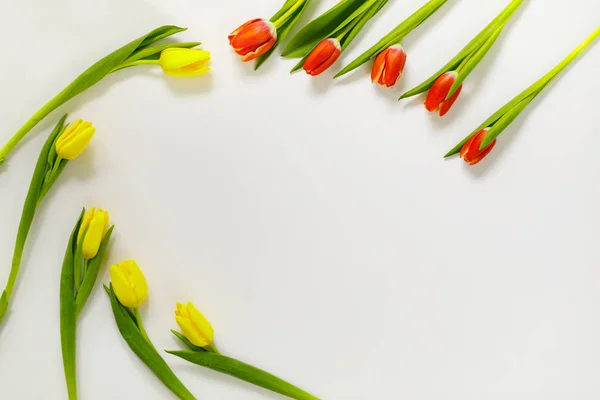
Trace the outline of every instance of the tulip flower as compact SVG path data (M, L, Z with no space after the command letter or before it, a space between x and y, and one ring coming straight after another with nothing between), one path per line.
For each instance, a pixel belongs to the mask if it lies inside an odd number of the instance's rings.
M65 103L88 89L109 75L120 70L138 65L149 64L158 64L157 55L166 49L173 48L193 48L199 45L199 42L172 43L156 45L156 42L160 40L186 30L187 29L174 26L162 26L136 39L103 58L87 69L63 90L37 111L13 136L0 150L0 164L4 163L6 158L18 144L33 128L53 111Z
M98 276L99 271L113 230L113 226L105 232L101 228L102 236L93 256L84 260L81 255L85 250L86 243L91 231L96 229L94 226L99 215L106 214L106 223L109 217L104 211L92 209L86 214L84 208L69 238L63 262L60 284L60 333L63 364L69 400L77 400L76 369L76 352L77 324L78 318L90 295ZM81 240L82 232L87 230L85 239Z
M109 286L105 285L105 289L110 299L112 309L116 324L123 338L132 350L139 358L154 374L169 389L181 400L197 400L178 378L158 352L149 337L144 327L143 321L138 307L146 300L148 293L146 281L140 269L135 261L125 261L111 267L110 272L112 282Z
M496 143L496 139L521 113L548 85L600 35L600 26L593 33L563 60L545 75L502 107L485 121L476 129L459 143L444 156L446 158L458 154L470 165L474 165L478 163L491 152Z
M369 21L373 17L387 4L388 0L341 0L339 3L303 28L291 39L283 51L282 56L288 58L297 58L301 59L291 72L295 72L303 69L311 76L318 75L333 65L339 56L356 37Z
M258 18L247 22L232 32L228 37L229 43L237 54L241 56L241 60L245 62L256 60L255 69L258 69L269 57L280 42L283 41L309 4L311 0L287 0L280 10L269 20Z
M210 61L210 52L205 50L182 48L169 48L162 51L160 57L159 62L165 74L176 77L188 77L201 75L210 71L208 65Z
M141 270L135 261L129 260L110 266L110 274L114 292L120 303L127 307L136 308L140 306L148 297L148 287L144 276Z
M521 5L524 0L512 0L510 4L448 63L423 83L402 95L400 99L411 97L429 90L425 105L426 109L431 112L439 112L439 116L444 116L449 110L457 99L462 89L463 82L487 54L492 47L510 19Z
M66 129L64 133L59 137L56 143L56 152L62 159L72 160L79 156L88 145L95 133L95 129L90 122L86 122L80 119Z
M320 42L314 50L309 54L304 63L303 68L306 72L308 74L312 76L316 76L327 70L330 66L334 64L341 54L341 46L339 41L333 37Z
M183 351L166 351L169 353L197 365L205 367L237 378L290 398L300 400L318 400L318 398L303 390L263 370L230 357L221 354L213 344L214 331L210 323L195 307L191 301L186 305L177 302L177 308L175 312L177 323L183 332L171 331L189 350Z
M450 96L448 95L455 82L458 75L456 71L448 72L441 75L435 82L429 91L424 103L426 109L430 112L439 112L439 116L444 116L450 109L458 97L462 89L462 85L458 86L455 92Z
M403 50L400 54L402 40L417 27L423 23L449 0L429 0L426 4L406 19L374 45L342 69L334 78L340 77L356 69L370 60L375 59L374 65L372 71L372 81L389 87L394 85L400 77L406 60L406 55ZM395 71L399 71L397 75Z
M47 194L70 161L79 155L85 149L93 135L94 131L90 123L79 120L69 127L65 127L66 114L59 121L47 139L41 151L36 164L23 208L15 245L10 273L5 289L0 297L0 322L6 314L11 296L16 283L28 234L38 208ZM92 253L98 253L98 248L90 248L91 252L85 252L92 260Z
M184 335L193 345L200 347L206 347L212 345L214 335L214 331L210 323L195 307L190 301L187 305L181 303L177 303L177 309L175 310L176 320Z
M102 242L109 228L109 213L101 209L91 208L85 216L83 220L81 229L79 230L77 242L80 243L83 236L82 252L84 259L90 259L95 257Z
M464 159L464 161L471 165L475 165L478 163L490 153L496 144L496 140L492 141L492 143L482 149L480 147L482 143L485 136L490 129L491 128L484 128L475 135L469 139L462 148L460 152L460 157Z
M245 62L251 61L264 54L272 48L277 41L277 27L271 22L264 19L254 19L244 24L231 33L228 37L230 44L238 55L242 56L242 61Z
M400 43L389 47L380 53L376 58L372 70L371 79L373 83L377 83L383 86L390 87L394 86L401 76L403 72L406 61L406 53Z

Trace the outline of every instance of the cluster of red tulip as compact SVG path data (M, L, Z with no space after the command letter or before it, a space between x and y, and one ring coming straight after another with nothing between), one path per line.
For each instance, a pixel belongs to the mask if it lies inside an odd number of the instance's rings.
M358 34L364 25L384 7L388 0L341 0L337 5L302 29L288 44L281 54L286 58L303 58L292 72L302 68L308 75L315 76L324 72L334 64L347 46ZM402 95L400 100L427 92L424 104L427 111L438 113L440 117L447 114L459 97L465 80L491 49L508 22L524 0L511 0L509 5L450 61L423 83ZM342 76L373 59L371 82L387 87L393 87L401 77L407 60L407 55L401 43L405 36L421 24L445 4L448 0L429 0L426 4L390 32L386 36L341 70L335 77ZM500 110L482 126L460 143L460 148L451 150L445 157L458 154L470 165L476 165L493 150L496 138L506 127L539 92L552 79L599 34L598 29L588 40L547 75ZM287 0L283 7L271 20L255 19L235 30L229 37L230 44L243 61L249 61L262 56L268 56L288 32L310 0Z

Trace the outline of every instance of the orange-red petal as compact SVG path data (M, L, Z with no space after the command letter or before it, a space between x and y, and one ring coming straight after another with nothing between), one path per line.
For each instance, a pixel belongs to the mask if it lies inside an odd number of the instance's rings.
M451 71L443 74L437 79L429 91L426 99L424 104L426 109L430 112L434 112L439 110L441 104L446 98L448 94L458 75L456 71Z
M405 66L406 60L406 54L404 50L401 45L395 45L388 48L387 50L385 66L382 78L379 83L388 87L394 86L400 78L403 72Z
M452 96L446 100L442 101L439 108L439 116L443 116L448 112L459 96L462 89L463 85L461 84Z
M238 28L228 36L229 41L235 52L242 57L242 61L250 61L265 53L274 46L277 40L277 29L273 23L264 19L254 19L244 24Z
M490 153L496 144L496 139L492 143L482 150L480 148L482 142L490 128L484 128L468 140L462 148L460 152L460 156L463 160L471 165L474 165L478 163Z
M303 67L307 74L314 76L319 75L333 65L339 57L341 53L341 46L338 40L333 38L322 40L309 55L305 61Z

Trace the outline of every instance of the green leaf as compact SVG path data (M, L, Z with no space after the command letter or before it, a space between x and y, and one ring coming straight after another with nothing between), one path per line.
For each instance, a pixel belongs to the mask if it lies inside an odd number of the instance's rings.
M16 282L27 237L29 233L35 214L41 189L45 178L48 158L48 153L53 150L53 146L55 139L62 129L67 115L64 115L59 121L52 132L48 137L39 155L24 204L17 234L10 273L6 287L0 299L0 323L5 316L13 289Z
M356 17L356 21L353 25L348 34L343 37L340 41L341 46L343 51L347 48L360 32L364 27L368 21L372 18L387 4L388 0L377 0L359 16Z
M207 351L207 350L201 347L196 346L189 341L185 336L178 332L174 330L170 331L187 347L191 350L194 351Z
M473 70L481 61L489 51L496 41L503 29L505 25L502 25L495 31L481 47L468 58L465 61L457 70L458 74L457 78L446 97L447 100L454 94Z
M287 382L265 371L244 363L232 358L211 352L181 351L167 351L167 353L174 355L190 362L237 378L274 392L299 400L318 400L318 398Z
M158 59L160 56L160 54L163 50L171 48L194 48L201 45L201 42L184 42L180 43L169 43L160 45L148 46L141 50L136 52L122 62L126 65L136 61L144 59Z
M130 312L117 299L112 288L105 285L105 289L110 299L113 312L117 326L122 336L131 349L154 374L181 400L195 400L195 398L181 382L158 353L150 342L146 340L140 331Z
M163 26L131 42L111 53L94 64L81 74L71 83L58 94L35 113L13 136L0 151L0 164L4 162L7 156L26 134L49 114L57 108L97 83L114 70L135 53L142 50L156 41L167 37L186 29L173 26Z
M346 74L354 70L377 56L381 52L392 45L400 43L406 35L420 25L449 0L430 0L427 4L422 7L395 28L374 45L341 70L335 77L336 78Z
M372 0L342 0L335 6L326 12L303 28L291 39L282 52L282 56L288 58L302 58L306 56L315 48L318 43L327 38L340 27L344 27L355 18L355 12L363 6L372 3Z
M429 78L421 84L405 93L401 96L399 100L417 95L430 89L433 84L440 76L446 72L455 70L467 59L475 52L481 48L496 31L499 27L505 24L507 20L511 17L524 0L512 0L512 2L473 39L451 60Z
M487 127L491 127L495 124L506 114L514 109L518 110L518 105L525 100L528 104L554 79L596 39L600 34L600 26L592 34L555 67L541 78L526 89L503 106L485 121L476 129L448 152L443 158L447 158L459 153L462 147L468 140L482 129ZM489 131L482 142L481 148L487 147L505 128L505 127L497 133L499 134L492 137Z
M73 229L66 249L62 267L60 283L60 333L62 354L64 371L69 399L73 400L77 399L76 370L76 326L77 318L75 310L74 260L74 249L77 245L77 236L85 211L83 209Z
M284 23L277 31L277 42L269 51L256 59L255 68L256 71L272 54L285 39L293 27L297 22L312 0L304 0L302 7L293 13L289 20ZM297 0L287 0L286 5L290 3L289 7L284 6L280 11L271 18L271 22L275 22L285 14L285 12L295 4Z
M88 268L85 272L81 285L75 299L76 315L79 316L89 297L99 274L100 267L102 264L106 250L108 246L114 229L114 224L108 230L100 246L97 254L93 259L89 260Z
M488 145L507 128L508 125L517 118L520 113L526 108L535 97L534 95L523 100L512 108L501 117L491 128L484 137L482 144L483 149ZM488 143L484 146L483 145L484 143Z

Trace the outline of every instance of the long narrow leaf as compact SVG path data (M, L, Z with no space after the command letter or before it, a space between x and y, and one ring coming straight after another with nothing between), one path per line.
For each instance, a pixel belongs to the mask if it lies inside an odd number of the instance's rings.
M107 232L100 246L96 256L89 262L88 267L83 278L83 281L75 299L76 315L79 316L89 297L99 274L99 271L103 261L104 256L114 229L114 224Z
M147 341L141 333L131 315L127 310L117 299L111 287L104 286L110 299L113 312L120 333L131 349L150 370L181 400L195 400L195 398L181 382L162 358L157 352L152 344Z
M483 46L492 34L512 16L516 9L521 5L524 0L512 0L512 2L473 39L451 60L425 81L421 84L413 89L403 94L400 99L408 98L424 92L431 88L434 83L443 73L454 70L467 58L474 52Z
M351 43L361 31L371 18L372 18L386 5L389 0L378 0L367 10L361 15L356 24L344 38L342 38L341 42L342 51L344 51Z
M311 22L297 33L288 43L282 52L282 56L288 58L302 58L309 54L319 42L327 38L330 34L343 25L345 26L350 18L357 9L371 0L342 0L335 6Z
M6 313L10 299L18 274L26 240L34 218L40 193L46 173L48 154L52 150L55 139L61 131L67 116L65 114L59 121L52 132L47 139L39 155L26 198L24 204L17 234L13 255L12 263L7 285L0 298L0 320L1 322Z
M76 324L77 318L75 310L74 258L74 253L77 246L77 236L84 215L84 211L82 211L74 228L70 236L65 253L61 274L60 285L60 334L63 365L67 388L68 398L71 400L77 399L76 370Z
M229 357L210 352L182 351L167 351L167 353L174 355L193 363L237 378L272 391L298 400L318 400L318 398L287 382L265 371Z
M405 36L421 24L443 5L449 0L432 0L422 7L395 28L374 45L341 70L335 77L339 77L348 73L359 67L373 58L385 49L394 44L400 43Z

